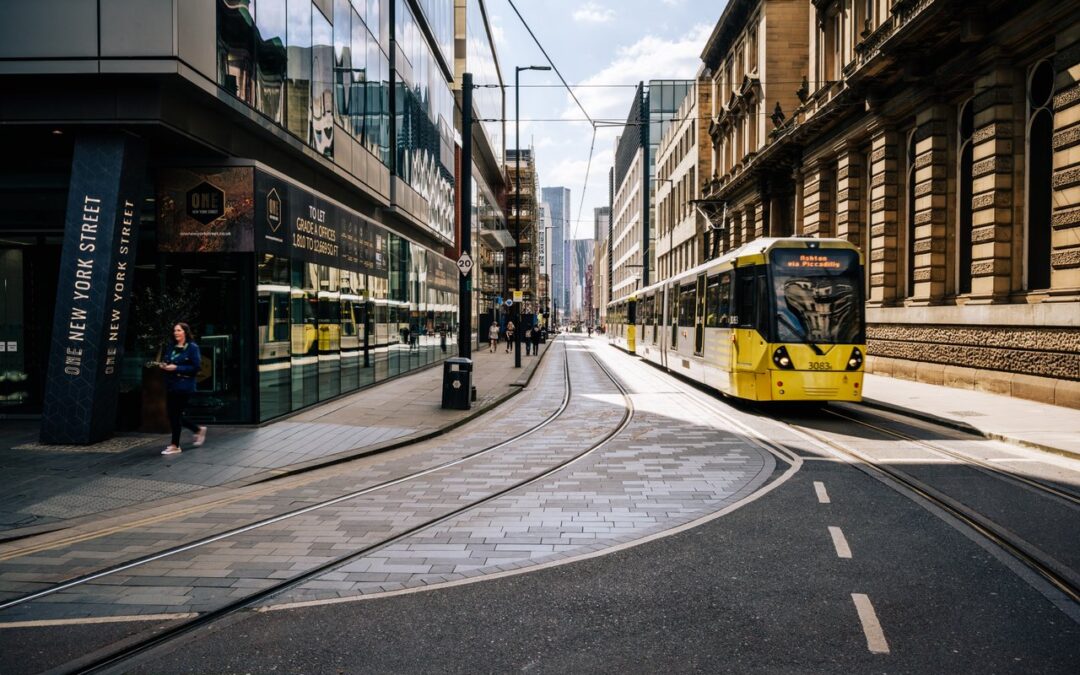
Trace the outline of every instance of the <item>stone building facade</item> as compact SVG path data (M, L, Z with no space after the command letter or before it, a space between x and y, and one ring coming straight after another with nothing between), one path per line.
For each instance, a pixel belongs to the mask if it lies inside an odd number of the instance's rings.
M700 197L701 177L710 175L712 143L708 134L707 119L702 120L700 110L711 110L711 89L706 78L693 83L660 142L656 159L656 230L655 243L657 263L656 280L662 280L698 265L707 258L710 248L707 236L710 231L705 219L691 202Z
M1080 3L1076 0L989 0L976 6L942 0L804 0L800 5L807 18L806 85L797 89L791 74L770 90L769 102L778 88L798 95L798 105L776 121L766 146L740 164L725 164L723 144L712 195L736 205L730 244L767 233L788 234L787 227L739 227L754 218L740 213L734 189L741 175L765 176L791 172L795 199L788 215L765 219L773 225L791 218L793 234L845 238L862 248L867 270L868 369L878 373L1080 407L1080 83ZM772 2L758 2L766 15Z

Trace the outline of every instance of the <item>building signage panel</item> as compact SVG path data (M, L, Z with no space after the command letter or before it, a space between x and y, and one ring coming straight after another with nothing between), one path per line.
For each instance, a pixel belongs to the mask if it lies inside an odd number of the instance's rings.
M114 431L120 371L132 286L142 188L146 170L145 150L140 139L125 134L111 133L79 137L75 144L69 190L40 435L42 442L61 444L90 444L110 437Z
M259 224L256 241L256 250L330 266L386 277L388 269L386 251L389 242L387 230L353 211L338 205L291 182L265 171L257 170L255 174L255 221Z
M158 237L158 250L164 252L250 252L254 250L253 167L219 167L215 168L172 168L159 170L157 187L159 208Z

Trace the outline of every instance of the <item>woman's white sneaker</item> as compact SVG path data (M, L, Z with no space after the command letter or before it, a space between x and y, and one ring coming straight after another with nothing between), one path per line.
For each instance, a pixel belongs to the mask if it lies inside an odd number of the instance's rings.
M163 455L169 455L178 454L182 452L181 448L175 445L169 445L160 453Z

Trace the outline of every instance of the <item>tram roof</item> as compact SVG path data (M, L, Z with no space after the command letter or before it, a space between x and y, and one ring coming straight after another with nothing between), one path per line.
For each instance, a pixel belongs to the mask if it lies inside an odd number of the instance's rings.
M634 293L632 297L636 297L674 283L678 283L684 279L695 277L700 274L728 261L752 255L762 255L775 248L824 248L835 249L840 248L855 249L854 245L844 239L832 238L802 237L769 237L756 239L726 253L719 257L705 262L675 276L653 284Z

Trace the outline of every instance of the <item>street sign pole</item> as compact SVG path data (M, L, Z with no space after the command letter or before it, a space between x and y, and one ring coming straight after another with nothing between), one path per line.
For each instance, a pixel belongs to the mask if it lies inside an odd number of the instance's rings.
M472 225L471 183L472 147L472 103L473 75L466 71L463 75L462 98L462 139L460 179L458 188L461 208L460 216L461 230L461 257L469 261L468 270L460 268L462 272L459 282L459 326L458 345L459 357L471 359L472 306L471 245Z

